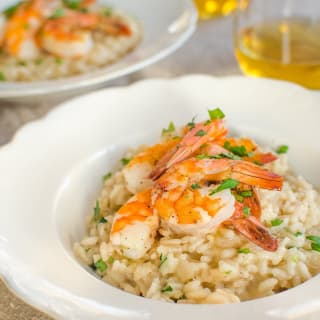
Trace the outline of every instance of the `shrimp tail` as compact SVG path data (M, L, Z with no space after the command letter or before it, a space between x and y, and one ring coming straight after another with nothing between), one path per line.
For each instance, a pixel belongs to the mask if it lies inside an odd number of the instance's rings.
M259 187L263 189L276 190L281 190L283 183L283 177L271 172L252 163L243 161L237 161L232 167L231 174L231 178L232 178L246 184Z
M178 145L173 151L169 150L168 154L164 154L164 159L160 159L160 160L154 169L151 173L149 177L154 180L158 178L162 173L175 164L182 161L186 159L199 149L204 144L211 140L219 139L227 134L227 130L224 125L224 121L220 119L209 122L199 123L192 128L183 138Z
M249 240L265 250L273 252L277 250L278 246L278 240L273 237L269 232L259 221L256 217L252 216L246 218L232 219L232 224L235 230L237 231Z

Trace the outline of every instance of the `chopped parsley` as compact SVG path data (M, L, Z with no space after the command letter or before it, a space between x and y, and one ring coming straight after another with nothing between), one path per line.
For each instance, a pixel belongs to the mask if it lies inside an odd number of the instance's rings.
M105 220L105 217L101 217L99 221L99 223L100 223L104 224L108 222L106 218Z
M18 62L18 65L21 66L26 66L27 64L27 62L22 60Z
M245 206L243 209L243 211L245 215L246 216L250 216L251 215L251 211L250 208Z
M250 156L251 154L247 152L246 147L242 145L238 146L231 146L231 143L228 141L226 141L223 146L226 149L231 152L235 155L239 156L240 157Z
M320 238L319 236L309 235L311 236L308 236L305 238L320 245Z
M106 263L101 259L97 260L94 264L94 265L96 268L97 269L101 272L104 272L108 267Z
M282 224L283 222L283 220L279 218L274 218L276 219L271 220L271 224L274 228L274 226L278 226Z
M83 0L63 0L64 4L70 8L73 9L79 9L80 5L82 1Z
M298 231L295 233L294 234L295 237L301 236L304 234L302 232Z
M161 292L172 292L173 290L173 288L169 285L168 285L162 289Z
M221 110L220 108L215 108L217 109L208 110L209 115L211 120L222 119L226 116L225 115Z
M312 250L320 252L320 238L319 236L310 235L305 238L311 241L311 248Z
M63 17L65 13L63 8L57 8L51 17L53 19L55 19Z
M110 8L106 8L103 13L104 13L105 16L111 16L112 14L112 9Z
M175 132L175 128L176 130L174 123L171 121L168 126L169 127L165 129L165 128L162 130L162 134L166 134L170 133Z
M63 59L60 57L56 57L55 60L56 64L60 65L61 64L63 63Z
M6 79L4 74L2 73L4 72L0 72L0 81L5 81Z
M232 272L232 270L226 270L224 273L227 275L231 274Z
M251 250L248 248L240 248L239 250L238 248L238 253L246 254L251 253Z
M99 201L97 200L96 199L96 204L94 208L94 221L97 222L100 220L100 218L99 220L101 210L100 209Z
M194 128L195 126L195 120L196 116L195 115L189 123L187 123L187 127L188 126L190 130Z
M284 154L288 152L289 148L287 145L282 145L278 147L276 151L276 153L280 154Z
M244 197L240 196L238 193L234 192L233 193L233 194L236 200L237 201L241 203L245 202L244 201Z
M198 132L194 135L202 137L203 136L207 134L207 132L201 129L202 130L196 131Z
M192 190L195 190L200 188L200 185L195 183L196 184L192 184L191 187Z
M245 198L252 197L253 193L252 190L246 190L242 191L238 191L238 194L243 197Z
M167 256L166 256L161 253L160 256L159 260L160 258L160 263L159 267L161 267L167 260Z
M111 178L112 174L113 173L109 172L103 176L102 179L104 181L106 181Z
M227 189L231 189L235 188L239 185L239 181L230 178L223 181L222 182L218 187L209 193L209 195L214 195L214 194L224 190Z
M296 255L295 255L291 257L291 260L296 263L299 261L299 257Z
M128 164L129 164L129 163L131 160L131 158L122 158L121 161L124 166Z
M3 13L8 19L12 17L15 13L18 8L22 3L22 1L21 1L16 4L9 7L4 10Z
M35 64L38 65L42 64L44 61L44 59L40 58L39 58L35 60Z
M115 260L113 256L110 256L108 259L108 263L112 264Z

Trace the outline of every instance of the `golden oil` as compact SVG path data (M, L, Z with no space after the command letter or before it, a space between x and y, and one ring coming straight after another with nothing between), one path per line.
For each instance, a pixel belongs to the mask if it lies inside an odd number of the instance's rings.
M248 0L194 0L195 3L197 7L199 13L199 17L202 19L207 19L223 15L227 15L229 14L237 8L238 4L239 4L244 7L248 5Z
M269 77L291 81L295 82L309 88L320 89L320 22L313 21L306 19L299 19L295 19L276 21L272 21L246 28L240 31L235 40L235 53L240 66L244 73L255 76Z

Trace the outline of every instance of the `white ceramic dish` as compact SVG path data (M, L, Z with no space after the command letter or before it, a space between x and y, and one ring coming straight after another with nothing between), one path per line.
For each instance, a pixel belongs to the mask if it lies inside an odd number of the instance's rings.
M147 80L128 87L105 90L72 100L49 114L46 118L26 126L15 136L13 142L0 150L0 271L13 289L26 300L60 319L146 319L159 320L182 319L186 320L277 319L320 319L320 275L300 286L274 296L233 305L187 305L171 304L147 299L129 294L110 286L98 279L77 262L72 252L71 245L75 239L80 239L84 232L84 218L91 206L101 186L101 176L117 162L126 148L157 139L160 128L165 127L171 119L181 125L197 114L200 119L206 116L206 108L220 106L228 116L228 122L235 130L252 135L266 143L273 144L286 143L290 145L290 161L294 168L316 185L320 186L318 171L320 159L320 145L313 139L320 136L320 128L318 124L320 118L319 97L297 86L283 82L235 77L217 79L206 76L191 76L172 80Z
M47 96L62 92L75 94L77 91L99 86L101 87L106 82L128 74L143 68L161 59L170 54L182 45L191 35L195 29L197 18L197 12L191 0L99 0L100 3L120 9L136 18L141 22L143 29L143 40L134 51L114 64L90 73L58 80L31 82L0 82L0 99L21 100L26 97L33 98L45 95ZM0 3L0 11L17 2L17 0L2 0Z

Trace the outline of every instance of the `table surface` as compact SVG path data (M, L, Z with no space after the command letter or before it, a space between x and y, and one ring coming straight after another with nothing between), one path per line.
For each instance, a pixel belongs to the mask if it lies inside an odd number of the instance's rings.
M220 76L240 74L237 64L233 55L232 34L232 17L226 17L213 20L200 22L195 33L189 41L181 48L173 54L158 63L131 75L112 82L107 86L126 85L138 80L153 77L172 77L194 73L200 73ZM0 101L0 145L8 143L14 134L23 124L39 118L43 116L55 107L56 102L54 103L44 100L37 106L11 105ZM38 311L26 304L12 293L0 278L0 320L48 320L53 319Z

